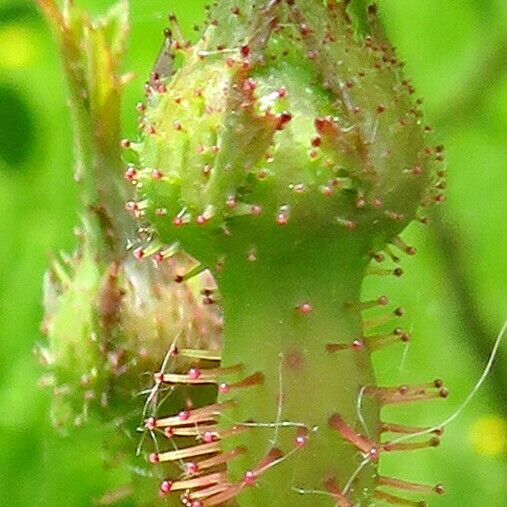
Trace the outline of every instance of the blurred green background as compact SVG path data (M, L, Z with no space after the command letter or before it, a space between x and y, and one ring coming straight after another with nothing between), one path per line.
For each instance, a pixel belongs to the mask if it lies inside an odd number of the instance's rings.
M407 308L404 325L413 331L414 339L407 350L389 350L376 358L378 377L384 383L419 382L443 376L452 391L448 401L391 410L396 419L422 425L439 423L457 408L480 376L494 340L507 316L507 1L501 0L380 0L380 7L389 35L425 103L427 119L435 128L434 143L445 143L449 173L447 203L433 217L431 228L413 224L404 236L419 248L419 255L405 261L405 276L398 280L367 280L365 292L372 295L384 293ZM121 473L114 478L103 472L97 427L63 438L53 430L48 419L49 393L37 385L41 372L31 352L39 337L41 280L52 253L73 248L72 228L76 223L76 190L71 179L71 137L64 81L55 47L38 11L30 0L0 0L0 453L0 506L90 506L114 483L121 483ZM507 505L507 344L502 347L494 369L485 386L467 410L447 430L441 448L388 457L381 463L384 474L430 483L444 482L447 496L429 499L432 506L498 507ZM125 70L135 70L137 77L127 88L124 116L127 136L135 134L135 102L142 97L142 85L159 48L167 11L175 11L188 35L202 18L205 0L131 0L132 30ZM75 0L95 13L113 3L108 0Z

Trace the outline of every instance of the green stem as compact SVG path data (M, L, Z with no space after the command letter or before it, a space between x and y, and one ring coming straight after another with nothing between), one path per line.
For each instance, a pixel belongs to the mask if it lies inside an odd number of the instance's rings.
M239 497L239 505L257 506L280 505L309 506L309 498L296 492L295 488L323 490L322 482L333 476L344 486L362 458L353 446L345 442L328 424L329 417L337 412L356 430L364 434L356 413L357 400L361 386L375 383L369 352L352 348L334 353L327 352L326 345L330 343L351 343L364 335L358 301L363 276L367 259L352 241L340 242L309 236L302 242L293 242L287 234L273 233L273 245L279 245L277 254L270 248L257 250L258 261L248 261L242 248L231 248L219 280L225 319L223 365L229 366L251 360L243 373L243 378L259 370L264 376L264 384L230 391L223 399L233 399L238 403L233 410L224 414L222 425L226 428L235 423L250 420L260 423L292 423L287 427L254 427L225 442L227 448L243 445L248 448L246 453L228 464L229 477L234 481L240 481L246 471L256 467L272 446L281 448L286 458L259 478L258 487L246 488ZM351 498L359 500L363 491L371 491L373 487L375 464L369 463L354 485ZM368 431L372 439L378 441L379 406L365 399L364 416L369 423ZM306 426L309 438L303 448L295 449L295 439L298 433L294 423ZM311 498L311 506L329 506L329 497L316 495ZM269 254L269 263L264 257Z
M69 88L69 99L73 126L76 164L75 177L82 186L81 198L83 203L88 246L94 253L107 262L121 258L125 251L125 236L135 236L135 221L123 210L127 192L122 180L122 163L120 151L121 119L121 99L122 87L119 65L123 50L123 40L127 27L127 5L120 4L100 21L94 21L78 9L67 5L62 14L53 0L37 0L50 21L60 45L64 69Z

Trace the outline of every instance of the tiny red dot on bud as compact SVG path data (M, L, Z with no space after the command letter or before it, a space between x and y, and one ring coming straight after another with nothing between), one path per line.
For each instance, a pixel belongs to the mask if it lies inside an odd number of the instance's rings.
M286 211L284 210L283 210L279 212L276 219L277 224L283 226L287 224L288 222L288 215Z
M197 224L202 225L204 225L207 221L204 215L201 214L197 216L196 220Z
M279 97L282 98L286 97L287 95L287 89L284 87L280 87L277 92Z
M307 437L303 435L300 435L296 437L295 442L296 446L299 447L303 447L306 445L307 441Z
M376 109L378 114L384 113L387 109L385 105L381 104L379 104Z
M175 217L173 220L173 224L176 226L180 226L184 225L184 222L182 218L180 217Z
M127 139L122 139L120 143L120 145L123 149L127 149L130 148L131 144L131 141Z
M246 91L253 91L256 89L257 85L256 81L254 79L250 78L249 78L247 79L246 79L243 85L243 89Z
M162 383L163 381L163 373L161 372L155 372L153 376L155 382L158 383Z
M136 110L139 112L144 112L146 109L146 105L144 103L140 102L136 105Z
M352 345L353 349L358 350L359 350L363 349L364 345L363 341L359 339L357 339L353 341Z
M229 388L228 384L224 383L220 383L222 384L219 384L219 392L222 394L227 394L229 392Z
M235 208L237 204L236 200L234 196L229 196L226 201L226 205L229 209L233 209Z
M154 256L155 261L158 263L160 263L164 261L164 257L162 253L161 252L157 252Z
M259 216L262 211L262 207L259 205L252 205L250 210L252 215Z
M403 269L401 268L396 268L393 270L393 274L398 277L399 277L403 275Z
M244 475L244 483L247 485L252 485L255 483L256 479L256 475L254 471L248 470Z
M172 438L174 435L174 429L173 431L172 427L166 427L164 430L164 434L166 438Z
M179 131L182 130L182 125L180 121L176 120L173 124L174 129L179 130Z
M364 198L365 197L359 197L356 201L356 206L358 209L362 209L366 206L366 202Z
M368 452L368 458L372 461L377 461L379 456L379 452L377 448L376 447L372 447Z
M310 60L314 60L316 58L317 54L315 51L311 50L307 52L307 56Z
M283 130L286 124L292 120L293 116L290 112L285 111L278 116L278 123L276 127L277 130Z
M378 304L384 306L388 304L389 303L389 299L385 296L382 296L378 298Z
M311 30L310 29L305 23L301 23L299 27L300 28L300 32L302 36L305 36L309 34Z
M151 452L149 456L149 462L152 464L156 464L160 462L159 454L155 452Z
M134 252L134 257L138 260L140 260L144 258L145 252L142 248L137 248Z
M299 305L298 305L297 309L300 313L305 315L310 313L313 309L312 305L310 303L306 302Z
M437 484L434 488L435 492L440 495L444 494L445 493L445 489L443 485L441 484Z
M249 45L242 45L240 49L240 52L243 57L246 58L251 55L250 54L251 50Z
M163 177L163 173L159 170L158 169L154 169L151 174L152 179L157 180L161 179Z

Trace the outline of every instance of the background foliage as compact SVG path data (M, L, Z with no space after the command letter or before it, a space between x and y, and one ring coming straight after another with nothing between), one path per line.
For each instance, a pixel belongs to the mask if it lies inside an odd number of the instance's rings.
M383 382L423 381L443 376L452 390L447 403L430 403L408 413L397 409L402 418L417 424L432 424L441 421L459 405L479 377L495 337L507 315L507 59L507 2L500 0L385 0L379 1L388 32L424 101L428 121L436 127L435 144L443 142L448 150L449 184L447 202L429 229L414 224L404 236L418 247L420 255L405 261L405 276L398 280L368 281L364 291L371 295L385 293L408 309L404 324L416 335L408 350L390 350L377 358L377 372ZM31 0L0 0L0 387L0 506L90 506L109 488L122 483L122 473L103 474L97 427L63 438L53 430L47 417L50 394L36 385L41 372L32 355L32 348L39 338L41 279L52 252L73 249L72 227L76 224L76 191L71 178L71 138L64 82L57 54L48 31ZM449 494L429 501L431 506L500 507L507 501L507 402L507 349L505 345L485 388L459 420L449 427L440 449L416 452L407 458L392 455L382 463L384 473L429 483L444 482ZM132 136L135 130L134 104L142 97L142 85L158 49L168 9L177 12L187 34L193 34L193 25L201 20L205 0L131 0L132 30L126 70L135 70L137 77L126 92L125 129ZM111 0L78 0L93 11L106 9Z

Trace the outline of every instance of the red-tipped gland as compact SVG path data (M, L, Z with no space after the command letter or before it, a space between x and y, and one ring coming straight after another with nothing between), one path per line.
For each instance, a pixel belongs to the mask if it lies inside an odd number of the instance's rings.
M136 249L133 254L136 259L136 260L140 260L144 258L145 254L145 251L143 250L144 249L140 247Z
M185 421L189 419L190 417L190 411L186 410L179 412L178 416L181 421Z
M159 170L158 169L154 169L151 174L152 179L155 180L159 180L163 177L163 173Z
M253 92L257 88L257 84L255 80L251 78L249 78L244 81L243 86L244 91L249 92Z
M220 383L218 387L218 389L221 394L227 394L230 390L229 385L226 383Z
M340 352L346 350L354 350L358 351L363 350L365 344L363 340L359 339L355 339L352 343L328 343L325 348L327 352L332 353Z
M120 144L121 148L125 149L129 149L131 146L131 141L127 139L122 139L120 142Z
M229 196L226 200L226 204L227 208L232 209L233 209L237 206L237 202L235 197L233 196Z
M322 138L319 136L314 136L311 141L311 145L315 148L320 147L322 143Z
M306 23L301 23L299 26L299 30L301 35L304 37L305 37L311 33L311 30Z
M386 112L387 108L385 105L381 104L379 104L376 109L377 113L381 114L385 112Z
M203 433L202 438L202 439L204 443L211 443L216 441L217 439L217 433L207 431Z
M280 87L277 92L280 99L281 98L285 98L287 95L287 89L284 87Z
M166 85L162 83L158 83L155 88L158 93L161 94L166 93L167 91L167 89Z
M163 256L162 252L156 252L154 255L154 260L159 264L163 262L164 260L164 254Z
M292 114L286 111L277 116L277 121L276 130L283 130L287 124L288 123L292 120L293 116Z
M382 476L378 476L378 482L379 486L383 486L395 488L401 490L420 493L430 493L434 492L438 494L444 494L444 489L442 485L438 484L434 486L423 484L416 483L395 478Z
M150 453L149 458L148 457L150 463L153 464L158 464L160 461L159 454L155 452L151 452L153 453Z
M188 372L188 374L187 374L190 379L195 380L199 379L201 375L201 371L197 368L191 368Z
M133 167L130 167L125 171L124 176L127 181L132 182L136 180L138 175L138 174L137 170Z
M276 220L277 224L281 226L283 226L287 224L288 222L288 214L286 210L281 210L278 214Z
M156 429L157 425L157 421L155 417L149 417L145 422L145 428L150 431L154 431Z
M308 429L306 428L298 428L297 433L295 440L295 445L298 449L299 448L305 447L308 441Z
M376 461L379 456L378 444L377 444L356 432L355 432L353 428L347 424L339 414L333 414L328 421L329 426L334 429L346 440L358 449L371 461Z
M169 427L164 428L164 436L169 439L173 438L174 436L174 431L172 427L168 426Z
M249 45L245 44L240 47L240 53L243 58L247 58L249 57L251 53L251 49Z
M186 463L185 464L185 473L188 475L192 475L196 474L199 470L198 464L194 462L188 462Z
M251 215L255 216L259 216L262 212L262 207L259 205L254 204L254 205L251 206L250 211Z
M428 448L431 447L438 447L440 444L440 439L437 437L433 437L430 439L425 441L419 442L411 442L391 443L389 442L382 444L382 449L387 452L404 451L410 451Z
M153 378L155 383L160 384L163 382L163 373L161 372L156 372L155 374L154 372Z
M166 480L164 480L160 485L160 493L163 495L167 495L172 489L172 485L173 485L172 481Z
M303 447L306 445L307 441L307 437L303 435L299 436L297 436L295 440L295 445L298 447Z

